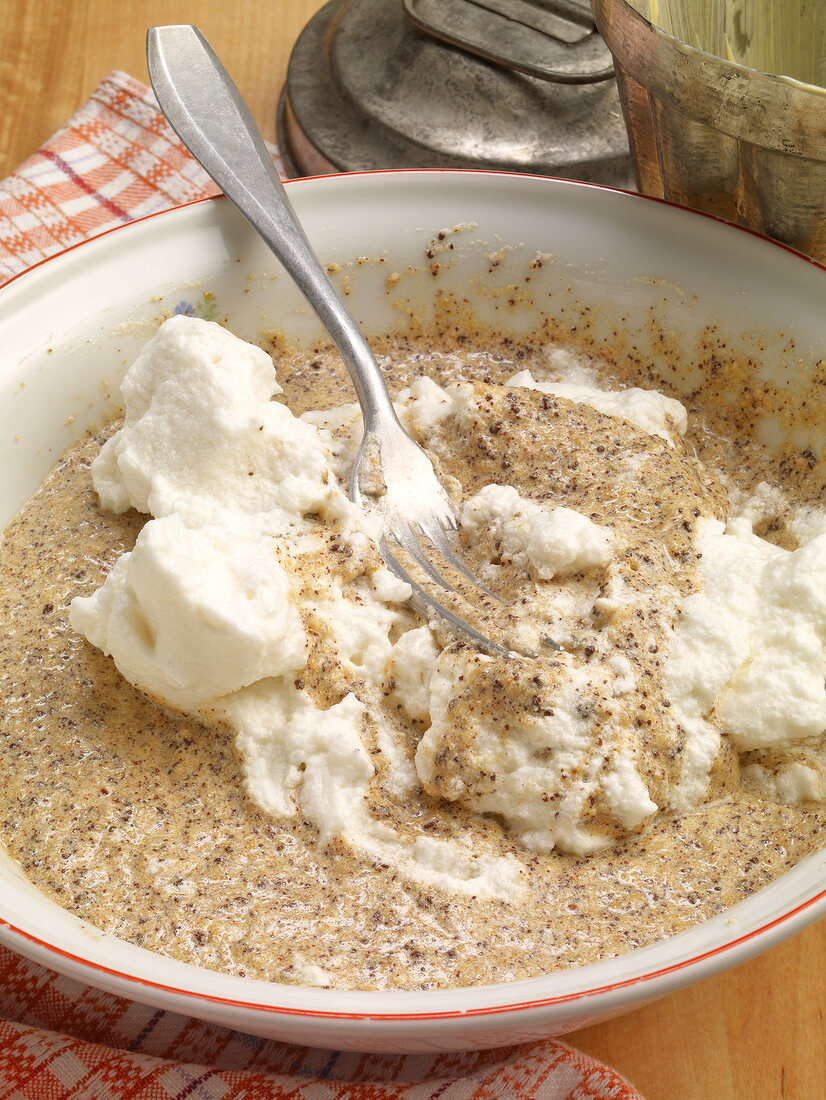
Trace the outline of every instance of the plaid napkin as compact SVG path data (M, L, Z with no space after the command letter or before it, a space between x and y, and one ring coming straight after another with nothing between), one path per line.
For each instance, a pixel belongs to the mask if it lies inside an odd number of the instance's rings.
M185 1100L437 1100L642 1100L616 1072L554 1040L484 1052L435 1055L365 1055L317 1050L269 1041L125 1000L78 983L0 947L0 1100ZM67 124L0 186L0 282L78 242L156 211L215 193L217 189L168 128L149 89L124 73L110 73ZM283 174L276 149L273 158Z

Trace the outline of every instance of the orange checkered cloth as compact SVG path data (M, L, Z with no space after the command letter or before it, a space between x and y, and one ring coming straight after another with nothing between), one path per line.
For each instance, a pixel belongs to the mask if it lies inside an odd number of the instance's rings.
M242 1100L496 1100L641 1100L638 1093L613 1070L555 1040L482 1052L433 1055L364 1055L311 1049L265 1040L129 1001L76 982L0 947L0 1100ZM0 186L0 282L82 240L154 212L215 193L215 187L168 128L149 89L124 73L110 73L69 122Z

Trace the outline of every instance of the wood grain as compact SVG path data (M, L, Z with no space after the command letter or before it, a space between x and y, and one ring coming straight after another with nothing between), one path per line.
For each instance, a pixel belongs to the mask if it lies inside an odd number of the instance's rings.
M826 922L822 922L757 959L607 1023L568 1036L570 1043L618 1068L649 1100L815 1100L826 1095ZM302 27L321 5L320 0L144 0L139 4L115 4L110 0L0 0L3 29L0 56L0 178L10 173L68 118L109 70L121 69L145 81L144 34L151 24L197 21L233 76L267 138L274 139L276 105L292 46Z
M274 140L276 107L292 47L303 26L323 4L318 0L198 0L194 3L175 0L143 0L138 4L116 4L108 0L0 0L3 29L0 39L0 81L3 109L0 113L0 179L9 173L64 123L94 89L106 72L119 68L146 82L145 37L149 25L196 21L221 58L249 104L266 138Z

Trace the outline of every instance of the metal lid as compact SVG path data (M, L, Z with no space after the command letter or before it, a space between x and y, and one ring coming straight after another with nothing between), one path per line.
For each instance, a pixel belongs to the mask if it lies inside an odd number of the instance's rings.
M628 142L608 51L595 29L586 0L330 0L305 27L294 48L279 106L277 137L288 166L295 175L387 168L485 168L545 174L632 187Z
M588 0L433 0L402 0L405 13L416 26L454 46L527 74L562 83L586 83L610 78L613 74L613 62L608 48L597 32Z

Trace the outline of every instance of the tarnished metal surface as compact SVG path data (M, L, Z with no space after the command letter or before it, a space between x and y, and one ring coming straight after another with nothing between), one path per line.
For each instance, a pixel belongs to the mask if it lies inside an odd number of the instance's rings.
M826 262L826 94L809 86L754 70L688 47L651 24L624 0L591 0L597 26L613 54L638 187L643 192L697 208L749 226Z
M610 78L613 74L613 64L610 52L596 30L588 0L425 0L403 0L404 12L417 26L450 44L523 73L560 83L586 83Z
M278 138L289 165L297 175L382 168L490 168L552 175L633 187L627 136L614 79L585 84L551 83L492 63L418 31L405 16L401 0L331 0L304 29L294 49L279 109Z

